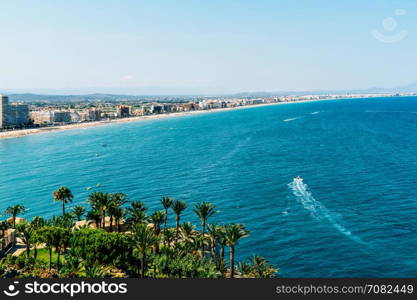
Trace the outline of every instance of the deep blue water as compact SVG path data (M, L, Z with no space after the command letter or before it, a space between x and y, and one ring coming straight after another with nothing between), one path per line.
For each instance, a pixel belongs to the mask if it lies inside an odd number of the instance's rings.
M190 206L182 219L199 223L191 208L194 203L203 200L215 203L221 211L210 221L222 223L237 222L245 224L251 231L250 237L242 241L236 250L239 260L254 254L263 255L280 268L282 277L417 277L417 97L327 101L270 106L159 120L155 120L41 134L16 139L0 140L0 211L12 204L21 203L30 209L26 217L40 215L48 217L60 213L61 206L52 202L52 192L61 185L68 185L76 195L73 205L84 202L88 195L86 187L101 184L100 190L126 193L131 200L143 200L152 211L159 208L160 196L168 195L187 201ZM291 183L296 175L303 176L305 185Z

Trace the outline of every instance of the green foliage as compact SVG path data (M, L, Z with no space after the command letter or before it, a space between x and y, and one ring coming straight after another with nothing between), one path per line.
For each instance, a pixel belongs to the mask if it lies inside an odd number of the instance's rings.
M220 276L220 274L217 270L215 263L211 260L190 254L182 255L184 256L178 255L172 256L168 254L161 254L155 261L159 272L156 277L160 277L195 278L216 278Z
M159 235L161 231L161 225L164 223L166 216L164 211L156 211L150 216L150 220L151 222L154 226L154 230L157 236L158 235Z
M183 241L187 242L191 242L194 238L196 234L195 228L197 227L190 222L184 222L181 226L180 231L181 229L181 234Z
M133 239L135 246L140 254L140 259L141 263L140 272L142 278L145 274L146 264L146 256L148 249L151 249L151 247L155 247L159 242L159 238L154 232L154 231L144 224L135 224L132 229Z
M40 265L48 266L49 264L49 249L47 248L42 248L37 250L37 254L36 263ZM58 256L56 251L52 251L52 264L55 265L56 265L57 261L57 256Z
M82 216L86 213L86 210L84 206L78 205L73 208L71 214L75 217L77 221L80 221Z
M238 263L238 270L241 276L241 277L258 278L270 278L275 277L279 270L273 266L269 264L269 262L264 258L260 256L253 256L249 262L245 261Z
M249 232L243 225L237 224L223 225L207 224L209 218L218 212L213 204L204 201L195 205L194 211L200 219L201 231L197 230L195 225L190 222L180 223L181 216L188 205L184 202L166 196L161 199L163 210L153 212L149 217L144 202L132 201L128 207L126 194L116 193L93 192L87 200L90 205L89 210L80 205L75 206L70 213L65 213L65 204L72 201L73 195L68 188L62 187L54 193L54 200L62 202L63 214L47 220L40 217L33 218L31 222L27 222L16 225L16 234L26 246L26 251L17 257L9 255L0 261L0 277L36 277L47 278L56 277L67 278L86 277L91 278L139 276L146 277L203 278L234 277L235 271L237 277L269 278L275 276L278 270L264 258L255 255L251 260L237 263L237 270L234 262L235 250L240 240L248 236ZM25 208L19 204L6 209L6 214L13 216L13 225L17 215L25 212ZM176 224L175 228L167 228L168 210L174 211ZM85 215L89 223L81 228L74 228L75 220L80 220ZM1 236L11 225L3 220L0 224ZM229 249L230 262L227 266L224 257L226 245ZM90 228L91 223L95 223L97 228Z
M92 210L88 211L86 218L90 223L94 223L98 229L101 225L101 219L102 217L100 211L97 209L93 208Z
M51 226L67 228L73 228L75 224L74 220L73 219L73 215L69 213L61 216L54 216L47 222L46 223Z
M37 230L42 227L46 225L46 220L39 216L35 216L37 217L34 217L30 223L30 225L34 228L32 229Z
M22 241L25 245L26 249L26 254L28 258L30 254L30 248L32 244L32 241L34 237L34 231L33 227L31 227L29 223L22 223L16 225L16 229L17 235Z
M1 221L0 223L0 227L1 237L0 235L1 240L0 245L0 249L1 249L5 246L5 242L4 237L5 239L5 234L6 230L7 230L11 227L9 222L5 221Z
M71 251L75 253L88 264L110 265L125 268L129 260L129 256L132 251L132 244L129 237L125 234L113 232L109 233L101 229L96 229L84 228L73 232L70 242Z
M76 250L72 249L71 248L65 257L65 262L66 262L61 269L60 272L59 276L63 278L73 278L80 277L80 272L82 268L82 261Z
M108 274L106 270L103 266L96 264L85 264L84 267L85 273L85 277L88 278L103 278L108 277Z

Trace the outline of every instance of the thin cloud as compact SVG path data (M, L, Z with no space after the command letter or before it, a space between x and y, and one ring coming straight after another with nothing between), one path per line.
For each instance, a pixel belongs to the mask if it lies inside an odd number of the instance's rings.
M129 81L133 79L134 77L130 75L126 75L122 76L119 80L122 81Z

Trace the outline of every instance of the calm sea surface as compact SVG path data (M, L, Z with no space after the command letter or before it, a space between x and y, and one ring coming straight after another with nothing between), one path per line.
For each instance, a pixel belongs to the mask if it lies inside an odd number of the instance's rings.
M120 124L34 135L16 139L0 140L0 211L10 205L20 203L30 209L25 217L41 216L48 217L61 212L61 205L52 202L52 191L62 185L70 186L75 196L73 205L84 203L91 190L126 193L130 199L144 201L151 211L160 209L159 200L162 195L169 195L186 201L190 204L183 218L199 224L190 207L195 203L204 200L215 203L222 212L210 220L219 223L239 222L245 224L251 231L250 237L243 240L236 249L239 260L254 254L263 255L280 268L282 277L409 277L417 275L417 97L327 101L271 106L167 119ZM292 182L296 175L304 177L304 184Z

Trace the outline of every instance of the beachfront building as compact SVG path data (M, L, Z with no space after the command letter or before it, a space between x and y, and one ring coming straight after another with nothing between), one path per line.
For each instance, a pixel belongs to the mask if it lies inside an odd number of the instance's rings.
M142 106L140 107L138 107L132 110L132 115L135 116L143 116L145 113L144 107Z
M4 127L6 123L7 113L8 98L5 96L0 96L0 129Z
M78 123L82 121L82 117L79 112L75 111L71 111L70 114L71 119L71 123Z
M117 105L116 107L117 117L122 118L128 117L131 116L132 107L127 105Z
M0 129L7 128L21 127L29 122L29 109L28 105L16 104L10 104L7 96L0 95Z
M67 111L55 111L54 114L54 123L63 124L67 123L71 123L72 121L71 112Z
M30 119L34 121L32 122L37 125L49 125L53 123L54 119L54 115L52 111L43 110L41 111L31 111L30 114Z
M101 118L101 112L99 109L95 108L88 108L90 109L86 109L79 111L78 110L79 117L80 115L80 122L97 121L99 121Z
M94 108L88 108L88 109L65 111L61 110L41 109L43 110L32 110L30 113L30 118L35 125L48 125L59 124L76 123L92 121L97 121L101 119L101 110Z

